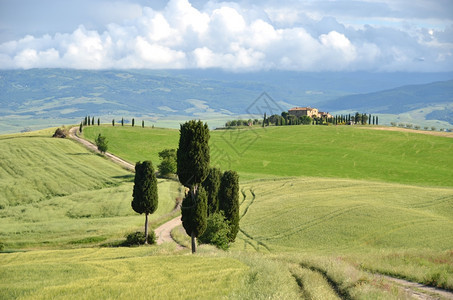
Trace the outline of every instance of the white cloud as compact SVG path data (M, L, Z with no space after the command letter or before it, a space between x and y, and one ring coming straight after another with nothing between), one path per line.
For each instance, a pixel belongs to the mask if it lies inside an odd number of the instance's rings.
M422 7L429 2L419 0L414 2L414 8L409 12L404 11L404 1L343 1L319 2L279 1L269 0L261 7L246 0L239 3L210 1L196 8L187 0L170 0L163 8L155 9L124 0L115 2L108 9L111 16L102 30L80 25L71 32L28 36L0 44L0 68L64 67L90 69L121 68L218 68L237 71L272 69L311 71L371 70L376 71L453 71L453 20L440 11L439 2L428 9L430 21L437 13L440 17L435 23L444 27L425 27L411 23L412 19L402 22L405 17L422 18ZM358 12L370 12L374 25L359 24L363 20L355 17ZM106 9L107 2L98 0L96 7ZM398 21L384 22L386 15Z

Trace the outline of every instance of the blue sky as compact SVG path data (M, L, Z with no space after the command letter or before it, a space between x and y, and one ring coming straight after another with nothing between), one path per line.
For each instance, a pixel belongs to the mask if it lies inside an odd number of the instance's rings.
M61 67L87 69L132 68L170 69L187 68L220 68L233 71L284 70L309 71L405 71L416 72L453 71L453 0L357 0L301 1L267 0L258 2L249 0L224 2L200 0L174 0L166 1L120 0L116 1L96 0L65 1L61 0L0 0L0 69Z

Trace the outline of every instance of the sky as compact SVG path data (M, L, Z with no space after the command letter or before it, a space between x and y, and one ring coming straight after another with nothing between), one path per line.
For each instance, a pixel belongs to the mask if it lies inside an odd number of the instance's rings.
M59 68L92 69L169 69L218 68L235 72L279 70L308 71L434 72L453 71L453 0L448 0L267 0L261 1L243 0L224 2L212 0L157 0L153 1L137 0L80 0L76 1L60 0L0 0L0 69Z

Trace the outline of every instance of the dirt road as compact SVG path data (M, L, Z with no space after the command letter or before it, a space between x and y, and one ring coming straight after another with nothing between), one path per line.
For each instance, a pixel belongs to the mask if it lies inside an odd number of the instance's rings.
M171 232L173 228L181 224L181 217L179 216L163 224L156 229L155 232L157 239L157 244L159 245L165 242L175 242L179 250L185 248L181 246L174 241L171 236ZM74 140L80 143L90 150L99 153L97 146L86 140L77 136L79 127L72 127L69 131L69 137ZM104 155L114 162L131 171L135 171L135 167L130 163L110 153L106 152Z
M160 245L166 242L174 242L174 241L171 235L171 231L176 227L182 224L181 220L181 216L179 216L163 224L156 229L155 228L155 232L157 239L157 244ZM184 249L184 247L183 247L177 243L176 242L178 250L179 249Z
M101 153L100 152L97 148L97 146L86 140L79 137L78 134L78 127L72 127L69 131L69 137L74 140L84 145L88 149L97 153ZM114 162L122 166L122 167L131 171L135 171L135 166L128 162L110 153L106 152L105 156Z
M397 285L403 288L412 298L425 300L444 299L453 300L453 293L445 290L432 287L421 284L384 275L375 275L380 277Z

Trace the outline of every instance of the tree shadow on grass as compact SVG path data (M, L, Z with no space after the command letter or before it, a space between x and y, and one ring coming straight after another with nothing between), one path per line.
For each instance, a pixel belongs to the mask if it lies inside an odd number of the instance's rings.
M128 174L126 175L112 176L112 178L117 179L121 179L126 182L133 182L135 177L135 174Z

